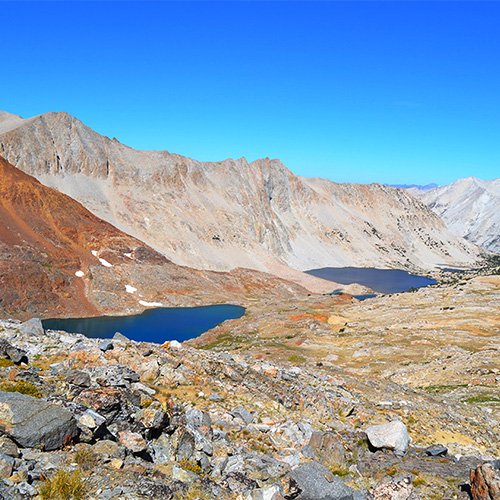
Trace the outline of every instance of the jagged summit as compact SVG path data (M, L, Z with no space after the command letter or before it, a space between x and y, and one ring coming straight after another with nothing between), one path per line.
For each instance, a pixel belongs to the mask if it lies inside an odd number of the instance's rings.
M339 184L326 180L297 177L278 160L266 158L248 163L245 158L215 162L201 162L165 151L137 151L98 134L73 117L62 113L48 113L27 120L18 127L0 135L0 154L47 185L55 188L78 200L96 215L144 241L176 263L201 269L228 270L239 267L261 270L304 283L304 276L296 271L329 266L366 266L428 269L441 265L470 265L478 259L480 252L476 247L454 236L434 213L403 190L380 185Z

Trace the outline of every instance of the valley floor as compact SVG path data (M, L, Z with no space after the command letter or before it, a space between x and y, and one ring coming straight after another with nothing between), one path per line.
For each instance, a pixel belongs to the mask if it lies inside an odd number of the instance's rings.
M289 478L302 467L326 467L331 473L327 488L340 488L338 480L354 489L335 497L329 489L324 498L408 498L413 487L412 498L469 498L460 488L470 481L470 470L500 456L500 398L497 391L500 378L500 275L491 275L457 280L411 293L382 296L359 303L346 295L313 296L301 299L273 299L249 301L246 314L185 343L145 344L118 338L107 344L78 335L40 331L35 320L25 323L3 320L0 336L13 347L24 350L28 362L15 365L8 358L1 363L2 391L18 390L40 396L71 413L79 430L79 443L63 442L51 452L24 443L12 464L6 457L0 492L6 498L29 498L41 491L55 469L80 470L86 498L236 498L248 500L312 499L303 483L295 493ZM405 424L412 441L404 456L368 445L367 427L398 420ZM381 496L380 488L387 486L406 489L408 494ZM446 455L430 456L425 450L435 444L448 449ZM3 449L14 446L3 436ZM396 479L408 475L409 484Z

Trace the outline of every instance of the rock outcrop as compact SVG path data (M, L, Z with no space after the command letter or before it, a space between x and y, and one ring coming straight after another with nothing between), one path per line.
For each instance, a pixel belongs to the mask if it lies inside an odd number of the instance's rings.
M25 120L3 113L0 117L0 154L18 168L34 176L43 183L75 198L96 215L145 242L176 263L196 268L224 271L239 267L265 271L308 286L310 290L319 291L320 286L297 272L314 268L344 266L366 266L428 269L438 265L470 265L478 259L480 249L452 234L434 213L403 190L377 184L366 185L340 184L321 179L308 179L295 176L278 160L263 159L249 163L243 158L212 163L201 162L164 151L137 151L100 135L65 113L48 113Z

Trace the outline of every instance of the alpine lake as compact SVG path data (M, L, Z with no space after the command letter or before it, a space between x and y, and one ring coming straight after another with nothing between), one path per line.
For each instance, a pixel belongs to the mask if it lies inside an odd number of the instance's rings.
M226 320L240 318L245 312L245 308L237 305L222 304L209 306L193 307L169 308L162 307L149 309L138 315L120 316L108 316L88 318L48 319L42 320L43 328L54 330L61 330L73 333L81 333L90 338L112 338L117 331L131 340L147 342L161 343L172 340L183 341L194 338L211 329ZM435 280L423 276L413 275L405 271L369 268L342 267L344 268L324 268L305 271L311 275L345 285L356 283L367 286L378 293L398 293L437 283ZM375 295L362 295L355 297L364 300Z

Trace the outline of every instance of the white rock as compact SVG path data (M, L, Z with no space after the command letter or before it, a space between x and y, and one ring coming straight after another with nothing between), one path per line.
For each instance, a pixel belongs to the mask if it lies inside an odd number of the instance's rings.
M183 349L182 344L175 340L173 340L169 342L169 346L170 348L179 349Z
M368 427L365 432L371 445L375 448L384 448L393 450L397 454L404 454L408 448L410 442L410 438L406 427L401 421L393 421L386 424L376 425Z

